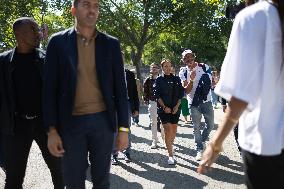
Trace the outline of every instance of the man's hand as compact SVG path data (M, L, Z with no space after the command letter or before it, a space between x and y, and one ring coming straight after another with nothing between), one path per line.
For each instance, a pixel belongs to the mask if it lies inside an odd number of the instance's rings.
M182 81L182 85L185 89L189 83L187 80L183 80L185 81Z
M62 141L56 129L54 128L56 127L50 127L50 131L48 133L48 149L51 154L56 157L63 157L63 155L65 151L64 152Z
M116 138L116 149L117 151L121 151L125 150L128 146L128 132L123 132L119 131Z
M190 80L194 80L196 76L196 70L195 70L191 72L190 75Z
M211 170L211 167L214 162L216 162L217 158L218 158L219 154L222 150L222 146L219 146L214 148L214 145L211 143L209 143L209 144L206 148L202 155L202 160L201 160L197 169L197 172L201 174L203 174Z
M134 111L132 114L133 117L135 117L139 115L139 112L138 111Z

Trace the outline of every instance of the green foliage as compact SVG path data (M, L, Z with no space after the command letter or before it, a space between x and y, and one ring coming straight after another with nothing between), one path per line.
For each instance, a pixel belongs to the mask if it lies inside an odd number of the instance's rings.
M12 24L16 18L25 16L29 16L34 17L35 14L40 10L39 8L41 4L41 2L37 0L26 1L24 0L18 0L10 1L0 0L1 5L0 8L0 26L1 24L0 31L0 51L11 48L11 47L15 45L15 41L13 36L12 27L11 29Z
M215 68L220 69L226 50L228 39L232 24L232 22L224 17L226 5L229 1L218 1L214 0L210 1L206 1L176 1L175 20L171 23L170 31L160 34L157 41L149 43L145 49L147 53L145 57L147 64L154 62L160 62L162 56L163 57L170 56L172 61L176 64L180 64L181 54L183 50L188 48L197 53L197 61L205 62ZM150 52L156 56L151 56Z
M101 5L100 16L98 23L99 30L103 31L119 38L126 55L127 62L131 62L136 66L139 78L139 68L141 65L141 59L144 64L149 64L153 62L159 62L164 58L170 58L176 65L180 64L181 53L185 48L189 48L196 52L198 61L205 62L219 69L225 54L229 35L232 25L232 21L225 19L225 7L230 4L235 4L237 0L100 0ZM72 0L12 0L8 1L4 0L0 0L1 5L0 10L0 52L14 46L15 42L11 26L15 19L22 16L33 16L39 24L46 23L49 28L49 35L72 26L74 21L70 11ZM43 41L43 47L45 47L47 41Z
M60 15L60 10L66 7L67 1L63 1L57 0L10 0L8 1L4 0L0 0L1 5L0 8L0 52L11 48L15 46L15 41L12 29L12 25L15 19L26 16L34 18L40 26L45 22L48 26L49 30L49 34L51 34L61 30L71 25L72 21L66 19ZM45 47L47 41L43 41L43 47Z

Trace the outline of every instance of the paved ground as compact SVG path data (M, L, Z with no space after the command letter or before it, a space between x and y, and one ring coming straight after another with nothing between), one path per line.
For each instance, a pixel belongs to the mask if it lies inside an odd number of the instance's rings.
M150 149L151 139L151 131L149 127L149 122L145 107L141 107L140 126L132 126L132 156L133 162L127 164L120 155L120 166L111 166L111 189L197 189L201 188L212 189L244 189L243 165L232 134L227 139L224 145L224 150L214 166L212 171L206 175L200 175L195 171L198 164L194 158L195 154L194 145L193 128L189 125L183 126L181 121L178 128L177 137L175 141L175 152L177 163L175 166L167 166L167 155L165 146L162 142L159 149ZM50 174L38 148L36 144L33 144L30 155L24 185L24 189L49 189L53 188L52 186ZM216 128L223 114L220 108L215 111L215 120ZM4 184L5 176L4 172L0 169L0 188L4 188ZM88 189L92 187L89 174L85 185ZM211 136L215 131L213 129Z

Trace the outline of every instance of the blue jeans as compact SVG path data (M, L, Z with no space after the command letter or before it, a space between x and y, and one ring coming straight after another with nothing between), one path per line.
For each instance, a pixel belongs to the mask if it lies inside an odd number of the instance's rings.
M190 107L191 111L192 120L194 129L194 134L196 146L196 150L198 151L202 151L203 149L204 148L202 143L206 141L207 140L210 133L214 126L214 113L213 109L212 104L211 102L201 103L198 107L192 106ZM206 125L201 133L201 124L202 114L204 117Z
M218 102L218 97L214 91L214 89L211 89L211 99L214 106L216 106Z
M91 176L93 184L93 188L107 189L110 187L109 178L111 155L113 140L113 131L108 120L107 112L101 112L95 114L79 116L73 116L72 125L71 129L67 131L67 130L62 134L63 144L65 151L62 161L63 165L63 171L64 181L66 185L67 189L85 189L86 172L88 165L88 152L91 165Z

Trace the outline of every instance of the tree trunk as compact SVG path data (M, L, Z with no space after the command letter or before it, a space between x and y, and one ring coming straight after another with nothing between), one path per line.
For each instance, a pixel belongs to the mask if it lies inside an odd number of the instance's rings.
M134 52L134 56L132 62L133 60L133 64L136 68L137 77L140 81L141 82L142 82L141 75L141 69L140 71L141 66L140 62L141 62L142 53L144 48L144 45L140 45L142 46L138 47L136 52Z

